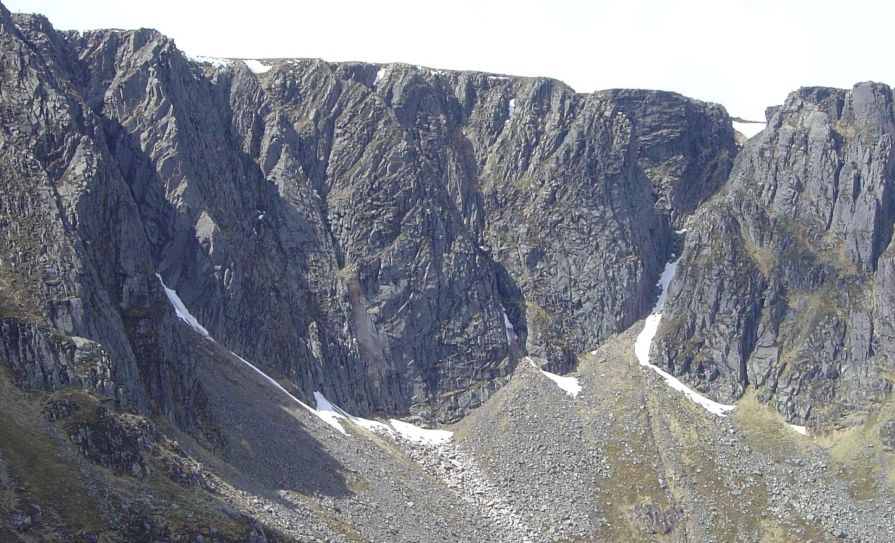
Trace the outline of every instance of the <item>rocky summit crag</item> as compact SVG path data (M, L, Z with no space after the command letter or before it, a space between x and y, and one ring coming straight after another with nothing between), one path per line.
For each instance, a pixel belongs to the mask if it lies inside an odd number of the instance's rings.
M190 58L155 30L59 32L42 16L14 14L0 8L0 541L118 541L819 541L844 537L883 542L892 533L895 347L895 254L890 247L895 216L895 119L890 88L866 82L850 90L803 88L769 111L767 129L740 146L725 108L666 92L622 89L580 95L557 80L438 70L401 64L330 63L319 60ZM633 358L634 330L655 305L665 263L679 258L650 360L712 399L739 405L736 417L720 422L648 377ZM423 426L452 425L455 441L435 444L393 435L349 414L371 418L401 417ZM577 399L566 398L538 369L560 374L578 370L585 387ZM785 423L808 426L814 439L797 436ZM324 397L346 411L325 411Z
M721 400L736 401L750 384L792 422L814 426L847 425L850 418L861 420L875 411L891 391L895 369L892 316L895 311L895 255L891 247L895 208L895 120L891 88L867 82L849 90L806 88L792 94L782 106L768 110L768 128L745 145L722 192L693 217L680 264L678 279L671 287L666 322L654 352L667 367Z

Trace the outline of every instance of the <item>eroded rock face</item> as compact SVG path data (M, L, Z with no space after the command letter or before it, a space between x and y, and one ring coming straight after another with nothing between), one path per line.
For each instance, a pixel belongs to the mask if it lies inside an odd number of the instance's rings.
M790 95L784 105L768 111L768 128L746 144L721 195L694 216L677 276L671 285L661 330L653 352L664 366L721 401L737 400L746 385L756 386L791 422L820 424L865 411L891 390L893 285L891 240L895 209L893 190L895 126L890 88L866 82L848 90L804 88Z
M152 403L184 427L196 423L202 385L194 380L190 332L173 318L153 273L160 273L215 339L274 374L288 377L308 398L315 389L350 411L417 415L426 420L450 421L480 404L507 378L521 353L539 354L555 372L572 368L577 354L638 320L653 303L653 284L671 251L674 228L724 181L736 150L728 116L720 107L661 92L619 90L581 96L557 81L431 70L404 65L334 64L314 60L266 61L271 70L255 74L242 62L198 63L184 56L170 40L154 31L59 33L42 18L3 13L3 196L2 278L5 316L97 342L111 359L111 384L120 406L145 412Z

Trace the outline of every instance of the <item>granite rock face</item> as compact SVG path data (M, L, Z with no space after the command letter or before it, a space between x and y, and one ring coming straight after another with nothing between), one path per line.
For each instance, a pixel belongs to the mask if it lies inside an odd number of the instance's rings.
M56 32L43 17L3 14L3 190L2 307L10 327L30 327L94 342L104 351L110 376L103 384L121 407L143 412L156 408L185 428L196 423L203 390L194 375L189 330L176 320L154 275L159 272L209 332L229 349L293 383L307 399L316 389L351 412L414 415L428 421L452 421L479 405L505 381L522 353L538 354L554 372L575 366L577 355L642 318L655 297L653 284L673 249L682 220L723 184L737 150L724 108L659 91L611 91L581 96L557 81L431 70L407 65L334 64L316 60L265 60L258 65L232 60L191 60L155 31Z
M665 367L716 398L729 402L738 399L746 386L753 386L793 423L817 425L842 422L852 414L859 419L891 391L893 286L892 229L895 218L893 187L895 128L891 89L881 84L862 83L849 90L804 88L790 95L784 105L768 110L768 128L745 145L721 194L694 216L675 280L671 284L660 335L653 352Z
M554 80L434 70L417 66L293 60L191 59L155 30L61 32L40 16L12 15L0 5L0 539L179 541L565 541L571 539L701 541L827 540L831 536L889 542L894 511L889 474L895 439L891 390L895 300L892 92L882 84L861 84L850 90L804 88L768 113L768 129L739 147L725 109L663 91L613 90L583 95ZM660 272L677 258L651 360L718 401L739 403L728 418L709 414L639 363L633 352L641 320L655 306ZM453 438L409 431L391 416L426 425L455 422ZM579 394L569 394L535 365L579 383ZM362 420L320 405L315 391Z

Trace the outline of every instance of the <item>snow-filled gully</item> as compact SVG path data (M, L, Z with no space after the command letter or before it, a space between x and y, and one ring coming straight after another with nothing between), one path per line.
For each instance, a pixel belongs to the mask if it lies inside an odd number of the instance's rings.
M647 318L642 331L635 340L634 350L640 365L650 368L661 376L670 387L681 392L689 399L717 416L724 417L731 411L735 409L737 405L727 405L716 402L702 395L691 389L675 377L658 367L650 363L649 356L651 345L660 324L668 287L676 271L678 260L674 260L666 264L657 286L660 288L660 295L651 313ZM804 426L788 424L791 429L804 436L808 436L808 429ZM683 234L687 230L681 230L676 233Z
M451 440L453 432L442 430L428 430L397 419L389 419L390 426L384 423L353 416L331 403L319 392L313 392L317 409L311 407L297 398L262 370L230 350L231 355L243 363L257 373L275 388L286 395L293 401L343 435L348 435L341 421L349 421L356 425L369 431L398 436L411 443L436 445L445 443ZM218 343L188 310L176 291L167 287L160 274L156 275L178 317L192 328L197 333L211 342Z
M643 329L636 339L634 347L635 354L640 364L653 370L663 378L668 386L683 393L689 399L715 415L723 417L730 411L735 409L736 405L727 405L716 402L692 390L675 377L658 367L650 363L649 356L650 348L662 318L662 311L665 301L668 287L675 273L678 261L675 260L666 264L659 281L660 295L651 313L647 318Z

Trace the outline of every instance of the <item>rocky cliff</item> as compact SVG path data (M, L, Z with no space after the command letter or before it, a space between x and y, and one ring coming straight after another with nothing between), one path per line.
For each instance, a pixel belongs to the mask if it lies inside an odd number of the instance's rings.
M768 109L768 128L745 145L722 192L693 217L675 280L670 287L666 316L654 352L670 370L723 401L733 402L751 385L792 422L816 426L844 424L850 419L863 420L892 391L893 254L891 247L895 207L893 188L895 125L890 88L866 82L848 90L804 88L790 95L782 106Z
M186 424L196 417L191 399L201 396L182 337L159 301L158 272L216 338L233 350L294 383L307 399L317 389L357 413L414 414L427 420L452 421L483 402L508 377L521 353L537 354L557 372L575 367L577 355L641 318L652 303L656 280L682 219L723 184L736 150L728 117L722 108L668 93L620 90L581 96L557 81L438 71L403 65L333 64L315 60L254 61L189 59L167 38L151 30L59 33L42 17L4 14L4 136L7 153L3 207L8 224L3 275L16 296L3 316L43 328L41 333L85 337L108 354L111 381L103 384L121 406L145 412L151 403Z
M59 32L42 16L13 14L0 9L0 541L566 541L570 540L725 541L891 539L895 405L892 400L895 294L892 92L883 85L863 83L850 90L803 88L769 111L767 129L739 146L725 109L668 92L618 89L583 95L555 80L439 70L401 64L331 63L317 60L191 58L155 30ZM679 258L662 313L649 360L715 400L738 404L710 414L682 383L642 366L640 322L656 304L660 273ZM453 441L430 435L389 416L452 429Z

